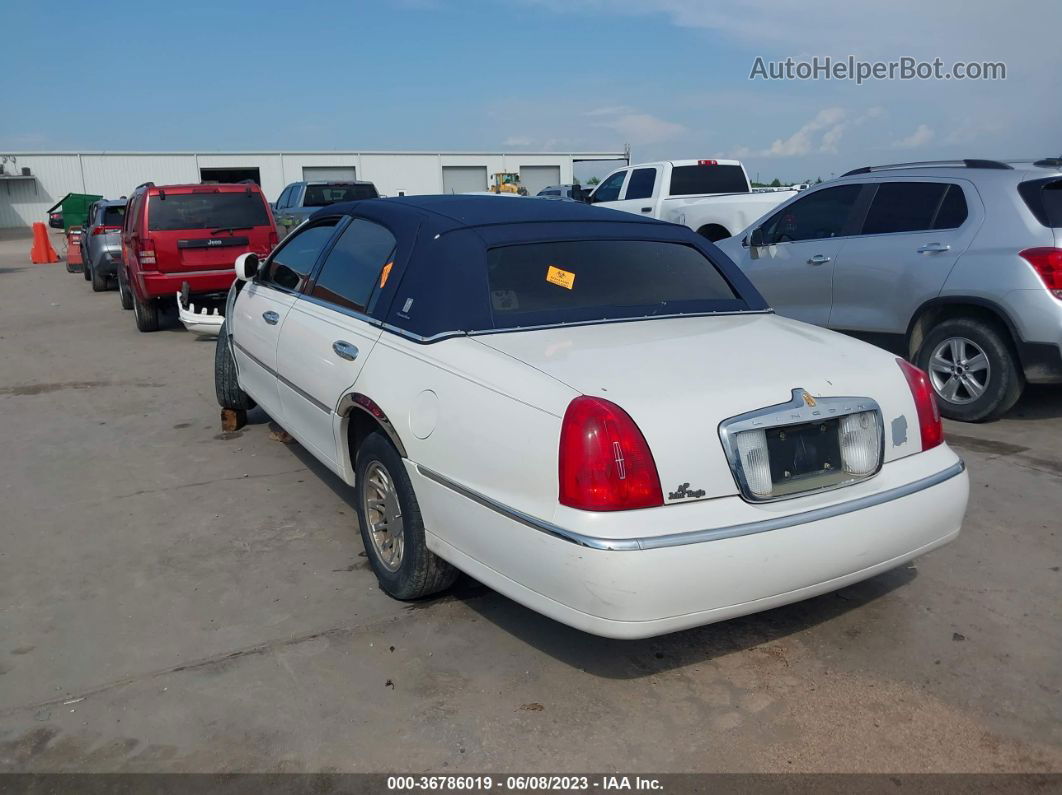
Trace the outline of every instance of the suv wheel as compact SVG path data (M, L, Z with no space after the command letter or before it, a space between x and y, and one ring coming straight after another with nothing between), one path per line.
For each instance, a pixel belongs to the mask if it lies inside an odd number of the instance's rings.
M400 456L388 439L377 431L367 436L358 448L356 456L356 508L365 551L382 590L394 598L404 600L421 598L448 588L456 579L459 573L454 567L428 550L425 540L424 527L416 497Z
M159 305L157 299L149 298L145 301L142 301L133 293L133 306L136 324L139 331L144 332L152 332L159 330Z
M120 267L117 274L118 289L121 306L123 310L133 310L133 297L126 281L123 277L123 271Z
M94 292L103 292L108 290L110 286L108 276L100 273L98 268L94 267L91 270L90 278L92 283L92 288Z
M94 275L92 270L89 265L87 260L83 260L82 270L83 274L86 281L91 281Z
M916 364L928 373L943 416L962 421L977 422L995 418L1009 410L1019 398L1024 387L1024 378L1008 340L995 326L973 318L957 318L942 322L927 335L916 357Z
M228 327L223 323L217 338L215 354L215 390L218 403L223 409L240 410L245 411L255 407L255 402L239 387L235 362L231 351Z

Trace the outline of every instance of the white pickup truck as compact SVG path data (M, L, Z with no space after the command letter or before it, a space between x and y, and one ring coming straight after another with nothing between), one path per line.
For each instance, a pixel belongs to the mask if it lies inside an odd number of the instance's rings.
M598 185L588 199L590 203L688 226L712 242L729 237L746 228L774 207L789 199L796 191L753 192L743 165L738 160L709 160L703 159L654 162L628 166L611 173Z

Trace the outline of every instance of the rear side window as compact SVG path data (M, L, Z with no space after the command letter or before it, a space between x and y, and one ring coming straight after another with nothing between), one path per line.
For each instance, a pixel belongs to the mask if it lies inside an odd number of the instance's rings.
M126 207L124 206L108 206L103 208L101 224L105 226L110 226L119 227L123 225Z
M643 168L641 169L634 169L629 180L625 196L626 199L634 199L649 198L653 195L656 176L656 168Z
M560 196L561 194L560 190L543 190L537 195L544 196Z
M302 207L321 207L336 203L371 198L376 198L378 194L372 185L306 185Z
M958 186L950 186L944 183L914 182L894 182L880 184L873 200L864 223L862 234L875 234L922 231L937 228L952 228L962 223L945 226L935 226L939 210L944 204L949 188L953 187L958 191L957 195L953 194L947 210L952 217L941 221L953 221L956 214L961 214L964 221L966 212L965 201Z
M236 192L201 192L178 194L152 195L149 200L148 213L149 230L158 231L231 228L238 229L270 225L264 202L257 192L240 191Z
M488 279L494 328L511 328L520 326L662 315L747 308L711 261L693 247L679 243L648 241L563 241L504 246L488 251Z
M1026 204L1037 219L1042 225L1054 228L1062 228L1062 179L1054 178L1024 182L1019 185L1019 191Z
M328 221L304 229L286 239L280 249L273 255L263 280L267 283L285 290L296 291L300 290L308 278L323 248L333 234L336 221Z
M669 194L675 196L720 193L747 193L750 189L742 166L730 165L692 165L673 167Z
M275 205L278 209L283 208L288 206L291 193L293 188L290 186L283 190L281 195L278 198Z
M957 228L965 222L968 216L968 209L962 188L958 185L952 184L948 188L938 210L932 226L933 229L950 229Z
M793 202L770 218L762 227L766 245L836 237L843 235L854 204L861 190L861 185L851 184L818 190Z
M311 291L313 297L343 307L364 313L369 305L369 301L375 287L383 288L388 280L396 246L396 239L387 229L375 223L355 218L340 237L328 255Z

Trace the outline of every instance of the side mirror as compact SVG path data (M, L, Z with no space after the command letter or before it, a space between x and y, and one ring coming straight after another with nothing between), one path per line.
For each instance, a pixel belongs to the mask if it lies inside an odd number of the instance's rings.
M765 236L762 227L757 227L749 234L748 242L750 247L757 248L767 245Z
M260 266L260 259L254 252L246 252L235 259L235 270L237 279L241 281L249 281L257 274Z

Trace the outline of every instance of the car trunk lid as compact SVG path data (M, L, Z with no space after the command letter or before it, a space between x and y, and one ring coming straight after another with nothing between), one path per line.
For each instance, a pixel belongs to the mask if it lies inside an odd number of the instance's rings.
M919 451L913 401L892 355L838 334L771 315L750 313L725 316L648 320L485 335L474 338L545 373L583 394L598 396L618 404L635 420L653 452L666 502L685 499L692 493L712 497L739 493L719 436L719 423L736 415L792 401L795 390L805 390L812 396L873 398L881 407L887 437L894 421L897 429L886 445L885 461ZM901 425L913 432L898 433ZM549 407L562 414L564 407Z
M204 188L185 193L163 193L151 196L148 205L148 227L150 239L154 245L156 268L164 272L218 270L231 267L236 257L247 250L263 256L267 255L275 239L272 223L261 194L256 191L220 191L215 188Z

